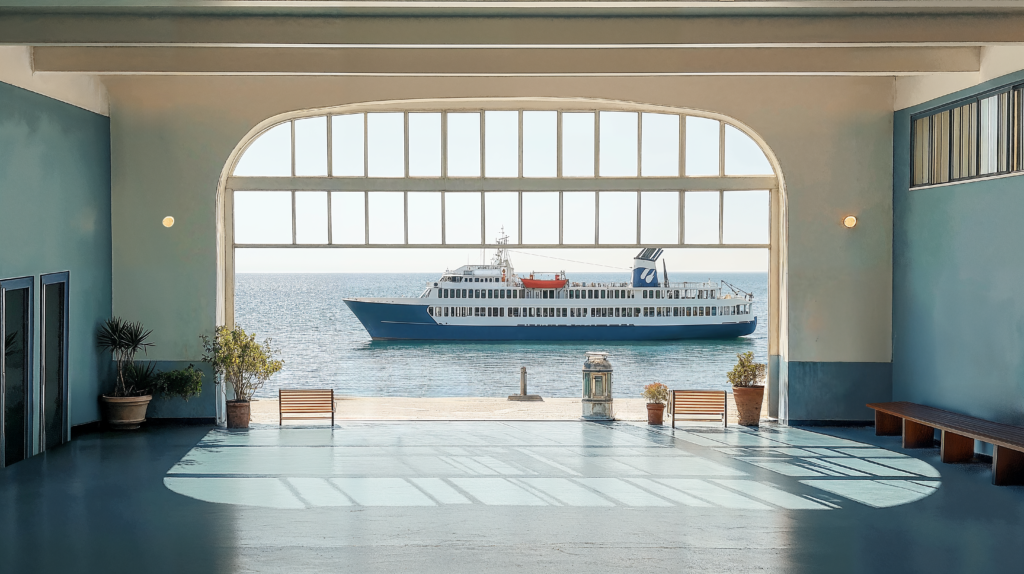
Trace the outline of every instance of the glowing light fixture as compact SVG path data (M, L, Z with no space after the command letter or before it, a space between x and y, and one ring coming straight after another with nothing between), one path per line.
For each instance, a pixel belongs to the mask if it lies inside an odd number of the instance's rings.
M851 215L845 217L843 221L843 225L848 228L852 228L856 226L858 221L856 217Z
M174 217L170 216L166 216L168 217L163 218L162 222L163 226L169 228L173 226L175 222L175 221Z

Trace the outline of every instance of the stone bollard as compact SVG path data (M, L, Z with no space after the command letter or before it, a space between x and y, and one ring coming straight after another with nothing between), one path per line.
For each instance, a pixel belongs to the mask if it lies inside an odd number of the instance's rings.
M521 367L520 376L520 395L512 395L508 396L508 400L513 401L543 401L542 397L538 395L529 395L527 392L527 371L525 366Z

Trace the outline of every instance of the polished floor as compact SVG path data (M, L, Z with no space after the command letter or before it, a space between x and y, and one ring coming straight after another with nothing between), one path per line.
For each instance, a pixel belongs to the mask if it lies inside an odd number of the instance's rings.
M137 433L88 435L67 446L0 471L0 571L9 572L386 572L629 571L652 568L702 572L928 572L1017 571L1024 557L1019 538L1024 529L1024 488L993 487L985 464L942 465L935 449L904 451L895 437L874 437L872 429L733 428L691 427L676 430L622 423L480 421L348 423L331 428L259 427L241 432L195 427L149 429Z

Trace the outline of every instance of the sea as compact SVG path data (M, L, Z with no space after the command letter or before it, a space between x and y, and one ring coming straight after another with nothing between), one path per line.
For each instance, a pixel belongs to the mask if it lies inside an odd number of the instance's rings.
M736 339L647 342L475 342L373 341L342 300L348 297L418 297L437 274L408 273L293 274L275 273L236 274L235 323L261 340L269 338L285 366L270 379L256 397L276 397L278 388L333 388L336 395L367 397L504 397L519 392L520 367L527 368L529 392L546 397L580 397L582 388L582 367L586 351L606 351L613 368L613 397L639 398L644 385L657 381L676 389L729 389L726 374L736 362L736 354L752 350L758 362L767 362L767 273L679 273L671 274L671 282L724 280L754 295L753 310L759 322L753 335ZM591 282L628 281L622 273L569 273L570 281Z

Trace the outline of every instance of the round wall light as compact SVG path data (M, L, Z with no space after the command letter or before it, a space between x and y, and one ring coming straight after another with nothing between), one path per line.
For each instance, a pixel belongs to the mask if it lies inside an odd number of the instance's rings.
M175 221L174 217L170 216L166 216L168 217L163 218L162 222L163 226L169 228L173 226L175 222Z
M856 217L852 215L848 215L843 220L843 225L848 228L852 228L856 226L858 221Z

